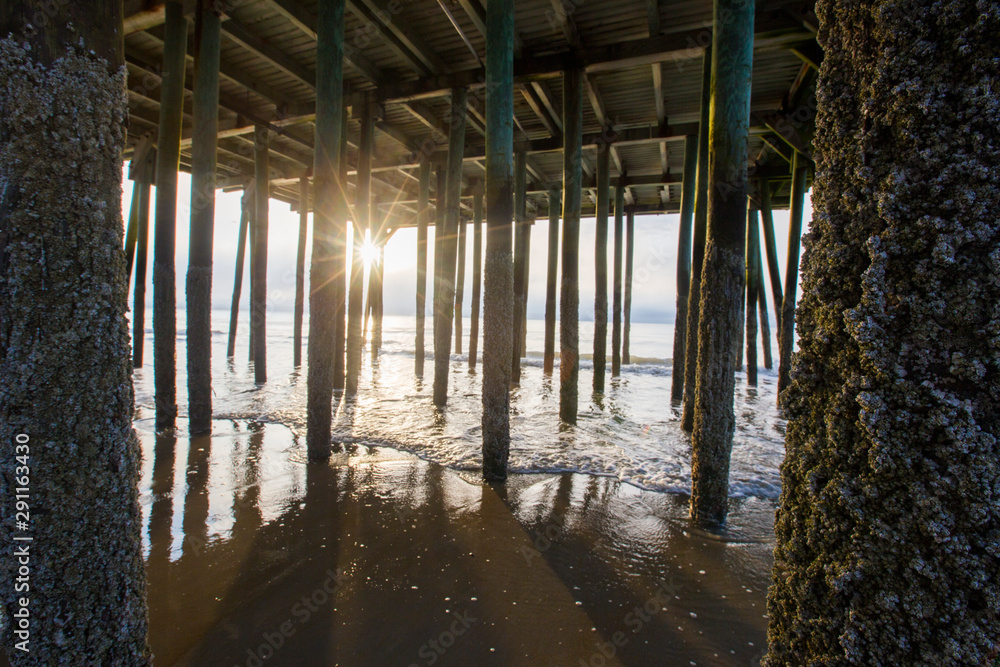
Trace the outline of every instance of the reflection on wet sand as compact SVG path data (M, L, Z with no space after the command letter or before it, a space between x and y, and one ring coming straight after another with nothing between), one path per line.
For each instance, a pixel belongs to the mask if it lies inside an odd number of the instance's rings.
M756 665L766 641L765 593L770 566L772 501L749 499L735 505L727 534L699 534L688 527L684 497L642 491L613 479L568 473L514 476L503 489L481 484L473 474L460 473L394 450L352 444L325 465L306 465L298 437L282 425L217 421L211 437L156 436L137 423L147 462L154 461L143 480L152 643L158 665L640 665Z

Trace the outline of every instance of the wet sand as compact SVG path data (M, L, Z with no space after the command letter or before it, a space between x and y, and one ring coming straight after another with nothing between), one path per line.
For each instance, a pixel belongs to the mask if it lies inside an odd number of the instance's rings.
M569 473L513 476L504 489L482 484L473 472L455 471L388 448L352 445L325 464L305 464L305 442L283 425L216 420L213 437L156 436L148 420L137 421L145 461L142 494L152 645L157 665L297 665L757 665L764 651L767 621L765 599L771 563L774 500L734 500L729 528L717 535L690 529L686 497L640 490L611 478Z

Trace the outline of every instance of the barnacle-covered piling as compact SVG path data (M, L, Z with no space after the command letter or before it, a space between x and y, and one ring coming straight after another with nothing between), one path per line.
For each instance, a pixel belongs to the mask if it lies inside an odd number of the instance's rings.
M563 206L562 263L560 301L560 417L563 422L575 424L577 419L579 364L579 240L581 210L583 86L583 72L578 69L564 71L563 106L564 124Z
M5 504L0 530L0 625L4 652L17 667L82 664L151 665L147 639L146 587L142 560L138 495L141 455L131 421L133 409L122 214L122 158L128 115L122 47L122 6L120 2L54 3L51 15L37 11L37 3L19 1L0 4L0 57L0 496Z
M558 256L559 252L559 225L561 202L561 193L559 189L553 188L548 192L549 222L548 233L545 317L543 364L543 374L551 375L554 368L555 339L557 297Z
M483 387L482 392L483 478L490 481L506 480L509 453L510 363L513 341L510 323L513 312L513 272L511 230L513 215L513 77L514 0L491 0L487 6L486 59L486 106L491 110L486 119L486 200L487 242L484 265L484 298Z
M610 210L610 143L602 140L598 143L597 164L597 190L595 216L595 292L594 315L593 364L593 392L603 392L605 387L608 310L607 277L608 271L608 222Z
M211 327L214 231L215 219L216 159L218 117L220 41L220 17L211 7L199 6L196 16L197 54L195 66L189 252L189 263L186 281L186 325L189 410L189 429L192 434L210 431L212 418Z
M709 115L711 103L711 67L713 46L708 45L703 56L702 87L701 92L694 221L692 243L691 273L689 283L688 313L686 326L684 394L682 416L682 428L689 433L694 427L694 399L696 384L700 311L701 272L704 259L708 209L709 122Z
M1000 77L995 54L1000 15L997 3L822 0L816 5L825 54L819 78L813 223L805 239L797 349L784 401L788 423L769 612L769 667L793 664L947 666L990 664L1000 642L1000 444L1000 192L995 175L1000 164Z
M437 227L436 234L440 241L437 247L441 249L440 256L435 257L435 264L440 266L440 275L435 287L434 299L435 305L435 327L434 331L435 369L433 395L434 405L443 406L447 402L452 344L452 331L455 312L455 292L457 249L461 210L462 170L468 94L466 88L460 87L451 90L451 108L449 134L449 142L444 199L444 224Z
M524 276L525 272L525 231L527 227L526 190L526 154L522 149L515 153L514 174L514 254L513 261L514 317L512 321L513 343L511 365L511 384L518 385L520 381L520 360L524 352L521 347L522 319L520 315L524 308L525 296Z
M307 352L308 369L307 384L307 443L309 459L324 460L330 456L335 343L338 311L337 272L343 265L337 252L345 241L343 222L335 218L347 208L341 198L339 162L341 155L343 96L344 0L332 0L319 3L317 28L316 123L314 163L314 200L313 235L309 290L310 310Z
M699 136L687 136L684 142L684 165L679 226L676 305L671 378L671 401L678 402L683 399L684 390L686 359L687 326L690 290L693 231L699 147Z
M709 127L708 212L706 244L701 275L700 312L698 327L698 363L694 393L694 426L692 434L692 481L691 516L698 524L724 523L728 510L729 461L735 425L734 406L735 379L734 368L742 341L741 318L745 280L745 233L747 202L747 152L753 43L754 3L749 0L716 0L714 26L716 48L713 53L711 82L712 100Z

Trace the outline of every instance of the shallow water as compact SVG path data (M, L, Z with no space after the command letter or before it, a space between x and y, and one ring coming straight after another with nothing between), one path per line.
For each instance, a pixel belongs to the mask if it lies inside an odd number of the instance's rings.
M425 665L758 665L765 645L766 601L772 546L769 536L774 501L752 498L734 500L733 523L717 535L690 528L684 497L642 490L609 477L565 473L512 476L504 488L482 484L475 473L457 472L390 448L348 445L326 464L300 464L304 442L284 425L218 420L210 437L185 438L183 432L154 434L151 419L136 422L145 457L142 494L151 643L158 665L222 666Z
M291 317L269 314L269 382L255 387L243 329L234 361L225 359L227 313L216 313L213 367L215 421L211 435L188 438L183 417L176 431L157 434L153 427L152 365L136 371L136 427L144 454L140 496L143 514L143 551L149 585L150 639L158 665L277 665L758 665L766 642L766 588L770 577L773 520L783 425L774 408L774 375L764 373L757 391L738 383L730 523L723 531L694 530L687 519L689 439L679 430L679 410L669 404L670 366L661 357L671 342L671 327L639 324L633 330L633 363L599 396L591 395L589 362L581 372L581 410L578 427L558 427L558 390L531 352L512 400L512 476L504 488L479 481L480 375L469 371L466 357L454 356L448 408L437 411L430 402L429 381L413 378L412 318L387 318L383 352L374 365L367 355L358 399L336 405L335 454L326 465L305 463L305 370L291 368ZM185 415L184 330L178 339L179 403ZM541 322L530 323L528 350L541 349Z
M558 418L558 370L551 379L542 373L543 321L532 320L528 325L527 359L522 362L521 386L511 393L511 471L516 472L578 472L607 475L644 489L684 494L690 492L690 438L680 428L680 408L670 402L671 366L666 359L672 352L673 326L639 323L631 327L632 364L623 366L620 378L610 378L610 353L606 392L593 394L591 361L581 362L579 421L575 427L560 426ZM480 469L481 368L470 372L466 355L453 355L448 406L441 411L432 405L433 364L427 364L423 381L413 374L414 317L387 317L383 332L383 350L374 364L366 350L358 400L336 406L334 440L389 446L456 469L472 471ZM300 435L305 435L306 369L292 366L292 319L290 313L268 313L268 384L258 388L253 382L253 366L247 362L247 313L243 313L234 361L225 359L229 312L213 312L213 364L214 412L217 417L283 423ZM779 467L782 459L784 425L775 408L777 373L761 368L758 388L746 387L744 373L737 373L735 412L737 418L730 474L730 492L733 497L777 498L780 490ZM152 329L148 329L146 344L147 367L135 371L136 402L139 419L153 415ZM186 393L183 312L178 312L178 399L181 416L186 414ZM581 323L581 352L592 351L592 323ZM469 321L465 319L463 353L468 351ZM427 320L429 339L432 319Z

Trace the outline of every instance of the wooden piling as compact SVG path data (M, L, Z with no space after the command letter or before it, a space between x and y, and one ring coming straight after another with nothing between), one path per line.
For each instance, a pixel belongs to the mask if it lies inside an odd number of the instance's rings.
M253 182L245 188L241 200L241 215L238 238L234 283L231 307L227 354L227 358L231 359L234 357L239 315L239 310L250 221L250 209L253 199Z
M515 386L520 383L520 360L523 354L521 347L521 332L523 321L521 314L524 306L525 229L527 225L526 215L526 154L522 149L515 152L514 175L514 263L513 267L514 301L514 316L511 323L513 339L513 345L511 363L511 384Z
M370 93L365 93L360 118L360 137L358 155L357 182L355 195L352 254L348 301L346 352L345 391L347 396L356 396L362 365L362 352L364 344L363 323L366 313L364 301L364 264L363 249L366 233L371 231L371 166L374 141L374 120L375 104Z
M610 144L606 141L599 141L597 159L597 198L595 216L595 290L593 356L593 391L603 393L605 385L608 309L607 281L608 267L608 255L607 251L610 184Z
M150 185L149 181L137 182L135 186L139 194L136 247L134 268L133 307L132 321L133 327L133 368L141 368L143 364L143 353L145 333L145 308L146 270L148 251Z
M714 0L714 23L715 47L713 55L711 83L712 91L709 140L710 151L708 224L702 278L694 425L692 436L692 479L691 518L702 525L724 523L728 510L729 461L735 424L734 409L735 376L733 369L741 339L740 306L745 285L745 239L747 192L747 155L753 46L754 5L743 0Z
M175 427L177 414L176 393L176 287L175 282L176 200L185 86L186 52L188 26L181 3L167 1L165 8L164 46L161 78L160 113L157 151L153 275L154 380L155 390L155 424L157 431Z
M545 324L543 363L543 374L551 375L554 368L555 336L559 243L559 220L561 204L561 192L556 188L552 188L548 194L549 212L548 245L548 255L546 283Z
M338 267L337 252L346 241L344 222L336 219L338 212L346 211L346 203L336 199L344 196L339 170L343 115L343 68L345 0L320 0L318 8L317 24L316 115L315 123L313 235L309 284L310 314L307 353L308 364L307 391L307 446L309 459L313 461L327 460L330 456L337 293L336 282Z
M248 214L248 244L246 261L248 266L249 298L248 310L252 310L254 299L254 294L255 276L253 268L254 261L255 233L255 218L256 216L255 205L256 200L255 189L249 193L249 201L247 202ZM254 332L251 320L248 326L248 362L253 363L255 352L254 339Z
M431 163L425 160L419 166L419 180L417 222L417 263L416 308L415 363L415 374L418 378L423 376L425 356L425 317L426 307L428 226L430 218L430 209L429 198L431 174Z
M758 289L758 307L760 318L760 329L764 366L767 370L771 370L773 366L771 340L770 326L767 308L767 299L765 282L762 269L762 263L759 251L756 258Z
M304 310L305 258L308 224L308 212L309 182L307 176L301 175L299 185L299 226L297 244L296 269L296 286L294 306L293 337L293 366L297 368L301 366L302 329Z
M4 0L0 5L0 194L0 420L0 473L4 506L0 560L2 571L3 645L1 662L18 666L86 664L151 665L142 535L145 526L139 492L144 459L133 427L134 407L126 322L127 300L122 231L122 160L129 109L126 94L121 0L60 1ZM167 3L172 24L182 15ZM158 233L174 218L161 216ZM172 251L158 260L172 260Z
M127 224L124 249L126 264L126 284L130 283L137 239L138 214L139 202L139 183L133 180L129 214Z
M683 406L681 423L683 431L690 432L694 426L694 410L697 369L699 327L701 308L701 277L706 245L709 194L708 190L709 156L709 127L711 100L712 53L714 48L710 45L705 48L703 59L702 84L700 107L699 134L694 226L692 240L691 274L689 284L688 315L686 327L686 350Z
M771 186L767 179L761 178L758 185L761 199L761 218L764 237L764 249L766 253L777 327L780 333L781 312L783 300L783 290L777 256L776 242L771 201Z
M632 284L634 257L634 210L627 210L626 215L625 277L624 279L623 316L622 353L622 364L631 364L630 351L631 298L632 292Z
M687 326L690 291L692 256L692 244L697 178L699 136L689 136L685 138L684 161L679 230L677 276L677 294L674 333L671 398L672 402L678 402L683 400L686 371L686 360Z
M462 324L463 310L466 254L467 230L467 221L459 217L458 228L457 263L454 310L455 354L462 354L462 338L463 328Z
M522 357L527 357L527 305L529 290L531 245L531 232L535 222L533 218L529 218L526 224L524 234L524 244L525 250L524 254L523 275L523 295L521 317L522 322L521 329L521 338L519 346L521 351Z
M436 299L440 289L439 285L442 279L442 259L443 255L442 242L444 237L447 183L447 163L438 163L435 173L435 220L434 259L431 284L433 289L431 299L432 321L432 346L436 346L435 338L437 329L440 324L440 311Z
M214 242L217 131L221 34L220 17L209 4L199 3L196 13L195 35L197 40L194 78L189 249L189 263L186 282L186 314L187 372L189 407L189 430L193 434L211 431L212 405L211 371L213 250Z
M350 110L345 96L342 110L339 173L339 196L335 198L336 209L334 214L333 267L333 298L335 303L333 365L333 387L335 392L343 392L346 381L346 359L348 275L347 269L348 261L347 257L348 239L354 217L346 191L348 180L348 129L350 121Z
M746 374L748 386L756 387L758 383L757 352L757 336L758 332L757 317L757 298L760 284L758 270L759 253L758 216L757 208L748 207L747 211L745 251L746 255L746 300L745 304L746 326Z
M254 234L252 249L253 255L252 263L253 285L251 308L251 326L253 333L253 351L255 383L261 384L266 382L266 336L267 264L269 229L269 164L268 131L266 127L257 127L254 138L255 158L255 200L253 224Z
M473 196L473 276L471 306L471 316L469 350L469 369L475 369L477 361L479 332L479 318L481 299L482 273L482 229L483 207L483 194L477 190Z
M780 356L778 384L779 404L781 404L781 392L789 385L795 322L795 307L799 267L800 243L803 219L803 213L808 167L807 158L795 151L792 166L792 186L789 219L788 255L786 265L786 279L781 312L779 352Z
M435 309L441 314L435 329L435 372L433 393L435 406L444 406L447 402L450 367L451 341L455 302L455 277L458 229L460 222L460 207L467 107L467 88L452 88L445 202L444 228L438 230L441 238L440 247L442 251L440 289L435 289Z
M561 293L560 306L560 417L564 423L575 424L577 419L579 366L579 245L581 206L583 88L583 70L576 68L565 70L563 92L564 101L563 228Z
M483 476L486 481L506 481L509 450L509 394L512 333L509 323L513 312L513 280L511 226L513 214L513 80L514 0L490 0L486 7L486 176L487 244L484 268L483 416L482 421L483 445Z
M384 255L385 244L383 240L377 244L378 252L372 263L370 274L370 293L372 308L372 318L371 357L373 361L377 359L381 349L382 341L383 316L384 310L383 304Z
M615 191L613 267L612 330L612 377L618 377L621 371L622 317L622 302L624 222L625 190L623 176L619 181Z

